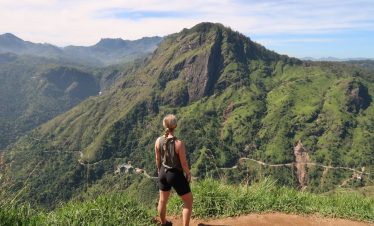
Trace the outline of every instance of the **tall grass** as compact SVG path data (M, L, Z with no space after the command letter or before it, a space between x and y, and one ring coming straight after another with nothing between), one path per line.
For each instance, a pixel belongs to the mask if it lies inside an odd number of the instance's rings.
M22 204L24 205L10 206L0 205L0 225L3 226L22 226L20 225L35 226L40 225L39 223L41 219L39 213L31 208L29 204Z
M201 181L194 183L192 187L194 200L193 211L193 217L215 217L234 216L251 213L275 211L300 214L318 214L331 217L336 217L374 222L374 199L351 193L341 193L329 195L319 195L306 192L301 192L290 188L277 186L274 180L266 179L250 186L244 185L228 185L212 179L205 179ZM174 214L180 214L182 203L177 195L173 195L170 200L169 205L169 211Z
M244 185L230 185L211 179L206 179L192 183L192 189L194 198L193 217L218 217L235 216L244 214L274 211L301 214L319 214L324 216L344 218L374 222L374 199L352 192L321 195L298 191L290 188L277 186L274 180L266 179L250 186ZM156 213L154 208L142 206L127 194L111 194L99 196L93 200L79 201L72 201L50 212L32 209L30 205L10 206L0 205L0 225L69 225L124 225L128 226L143 225L155 225L154 218ZM170 200L168 209L173 214L180 214L182 203L177 195L173 195Z
M54 211L47 213L43 211L38 212L31 209L29 205L25 205L14 207L7 207L2 206L0 210L0 225L33 225L37 226L44 225L52 225L56 226L63 225L75 226L94 225L106 225L110 226L121 225L131 226L146 225L154 225L154 212L152 215L149 210L148 210L129 198L125 195L117 194L109 195L100 196L96 199L83 202L74 201L64 205Z
M53 212L44 216L44 222L48 225L80 225L130 225L128 226L137 225L151 225L154 217L144 208L134 201L130 199L125 195L116 194L114 195L99 196L97 199L84 202L72 202Z

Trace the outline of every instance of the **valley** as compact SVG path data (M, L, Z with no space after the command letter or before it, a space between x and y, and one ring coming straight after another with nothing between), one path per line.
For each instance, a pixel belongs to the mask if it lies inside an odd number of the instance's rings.
M271 51L242 34L220 24L210 23L200 23L193 27L164 37L155 50L147 57L131 63L98 68L61 65L50 67L41 71L37 68L31 77L21 77L31 92L18 94L34 98L29 103L40 103L27 109L27 114L11 120L23 125L27 122L34 123L22 133L16 132L3 153L2 165L7 164L0 182L3 197L12 197L18 203L26 202L51 210L57 208L59 203L104 193L109 189L118 192L132 193L141 187L148 193L141 198L146 203L152 202L157 191L153 180L157 173L154 164L154 141L163 134L162 119L168 113L174 113L179 119L176 136L184 141L188 150L187 155L196 183L211 178L230 184L254 184L270 178L278 186L296 189L313 194L323 194L340 189L357 189L372 186L374 178L374 106L372 99L374 92L374 73L369 62L318 62L304 61ZM132 174L114 174L117 167L130 161L133 166L142 170L142 175ZM39 116L41 107L47 108L42 112L50 112L41 120L34 120L35 114ZM15 118L16 106L8 109L7 114ZM19 62L19 56L7 55L11 62ZM12 92L2 87L4 94Z

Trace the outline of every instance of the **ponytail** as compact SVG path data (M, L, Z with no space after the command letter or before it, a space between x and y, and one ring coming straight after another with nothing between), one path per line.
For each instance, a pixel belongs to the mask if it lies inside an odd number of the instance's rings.
M166 128L164 136L163 149L167 154L167 140L170 133L170 132L169 128Z
M174 136L170 138L168 137L169 135L173 130L174 129L167 128L165 131L164 137L163 148L165 155L167 158L169 155L169 145L170 141L175 140L178 138Z
M176 115L169 114L168 116L167 114L163 120L163 125L165 129L164 138L163 149L167 157L169 154L169 144L170 140L174 140L176 139L175 135L173 138L168 138L169 134L173 132L177 125L177 120L175 116Z

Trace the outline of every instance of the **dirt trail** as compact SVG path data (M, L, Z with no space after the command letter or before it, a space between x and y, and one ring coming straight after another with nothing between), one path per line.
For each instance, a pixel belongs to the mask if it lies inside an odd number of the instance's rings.
M219 219L193 219L189 226L256 226L370 226L374 226L374 223L368 223L342 219L327 218L315 216L305 216L289 214L279 213L266 213L262 214L252 214L238 217L234 217ZM173 226L182 226L182 221L181 217L172 217L167 219L169 219L173 222Z

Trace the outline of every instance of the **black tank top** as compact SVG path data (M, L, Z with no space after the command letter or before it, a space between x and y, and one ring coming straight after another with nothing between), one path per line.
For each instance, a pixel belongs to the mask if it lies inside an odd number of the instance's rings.
M175 138L169 138L165 140L165 136L161 136L159 140L159 149L161 154L161 158L162 164L165 168L166 169L177 169L183 171L180 161L179 157L175 150ZM164 150L163 145L166 140L167 144L168 150Z

